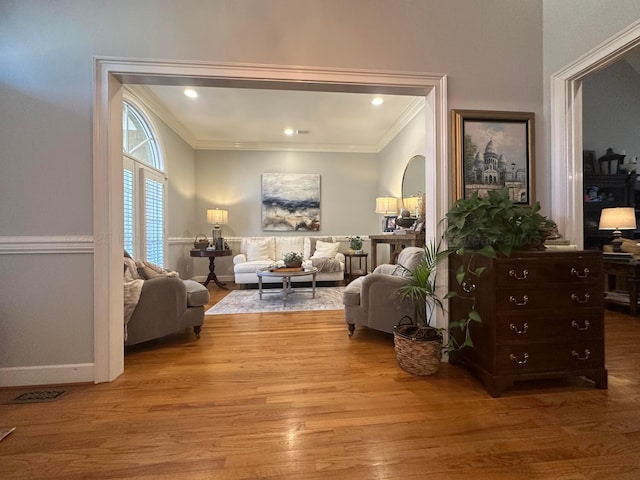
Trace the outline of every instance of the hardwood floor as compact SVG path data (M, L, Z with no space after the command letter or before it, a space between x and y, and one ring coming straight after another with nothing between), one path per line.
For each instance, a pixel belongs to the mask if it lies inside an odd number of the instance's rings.
M640 479L640 319L608 310L606 316L606 362L609 373L609 390L598 390L585 380L521 383L498 398L491 398L476 379L461 368L445 364L434 377L418 378L404 372L396 364L392 336L360 328L350 340L341 311L207 317L200 341L189 331L127 351L125 374L110 384L68 386L68 394L55 402L17 405L4 403L26 389L0 389L0 427L17 426L16 431L0 443L0 479L217 479L288 479L415 480L420 479L529 480ZM225 292L210 286L213 302L220 300Z

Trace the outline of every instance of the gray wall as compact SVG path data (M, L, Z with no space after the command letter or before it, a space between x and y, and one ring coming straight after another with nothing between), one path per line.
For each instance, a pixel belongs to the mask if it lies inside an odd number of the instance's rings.
M611 147L617 153L623 153L627 155L626 160L640 157L640 75L627 61L622 60L604 69L589 75L583 82L583 145L585 150L594 150L597 158L605 154L607 148Z
M544 129L538 129L539 137L538 146L541 141L545 149L537 151L548 159L550 155L550 76L581 57L614 35L640 19L640 2L633 0L542 0L543 10L543 63L542 76L544 96ZM537 162L537 197L543 205L550 203L550 184L544 180L550 178L549 161Z
M0 162L0 241L21 244L27 235L24 251L10 254L2 247L0 262L0 295L0 384L6 377L6 367L47 366L64 370L69 364L93 362L92 276L91 252L73 248L75 235L92 235L92 140L93 60L95 56L329 67L356 69L447 73L449 81L447 94L450 108L532 111L542 113L542 0L432 0L393 2L386 0L242 0L193 1L61 0L54 2L30 0L2 0L0 7ZM604 24L620 11L611 33L629 18L631 1L620 2L603 17L584 18L572 41L590 44L583 32L595 23ZM38 245L42 238L67 239L72 254L44 253L38 262L27 247ZM48 301L33 295L33 289L56 283L56 296ZM31 349L17 353L9 345L21 338L30 338ZM66 332L63 340L38 348L49 341L51 331ZM542 145L538 142L538 165L547 163ZM547 190L543 177L537 177L540 190ZM583 2L574 1L575 7L584 13ZM207 206L198 199L195 212Z

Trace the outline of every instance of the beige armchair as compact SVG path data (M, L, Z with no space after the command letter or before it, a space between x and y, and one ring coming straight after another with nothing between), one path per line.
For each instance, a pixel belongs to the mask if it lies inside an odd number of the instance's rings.
M206 287L192 280L181 280L175 272L165 271L155 272L133 261L125 252L125 345L132 345L166 336L180 331L191 326L198 339L204 319L204 307L210 300L209 292Z
M414 314L414 308L408 300L402 299L398 292L399 288L408 283L408 277L424 255L424 249L420 247L407 247L400 252L397 259L397 264L383 264L376 267L373 272L365 276L357 278L346 287L343 294L343 303L345 307L345 320L348 326L350 337L354 333L356 325L360 325L393 334L393 328L403 316L407 315L413 318Z

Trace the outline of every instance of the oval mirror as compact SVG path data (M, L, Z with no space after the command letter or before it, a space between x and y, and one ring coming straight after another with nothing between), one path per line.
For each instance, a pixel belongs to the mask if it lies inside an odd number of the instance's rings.
M421 197L425 190L425 174L426 160L424 155L415 155L409 160L404 173L402 183L402 194L403 208L410 211L413 215L413 212L410 205L406 205L405 199L412 197Z

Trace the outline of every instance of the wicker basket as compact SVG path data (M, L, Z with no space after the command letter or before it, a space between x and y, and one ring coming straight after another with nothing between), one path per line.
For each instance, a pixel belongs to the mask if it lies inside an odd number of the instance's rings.
M418 327L411 325L398 325L394 327L394 343L396 352L397 360L401 368L409 373L423 376L435 374L438 370L442 355L442 336L435 331L437 336L428 338L420 338Z
M206 249L209 245L208 238L203 234L199 234L195 237L194 242L194 249L202 250Z

